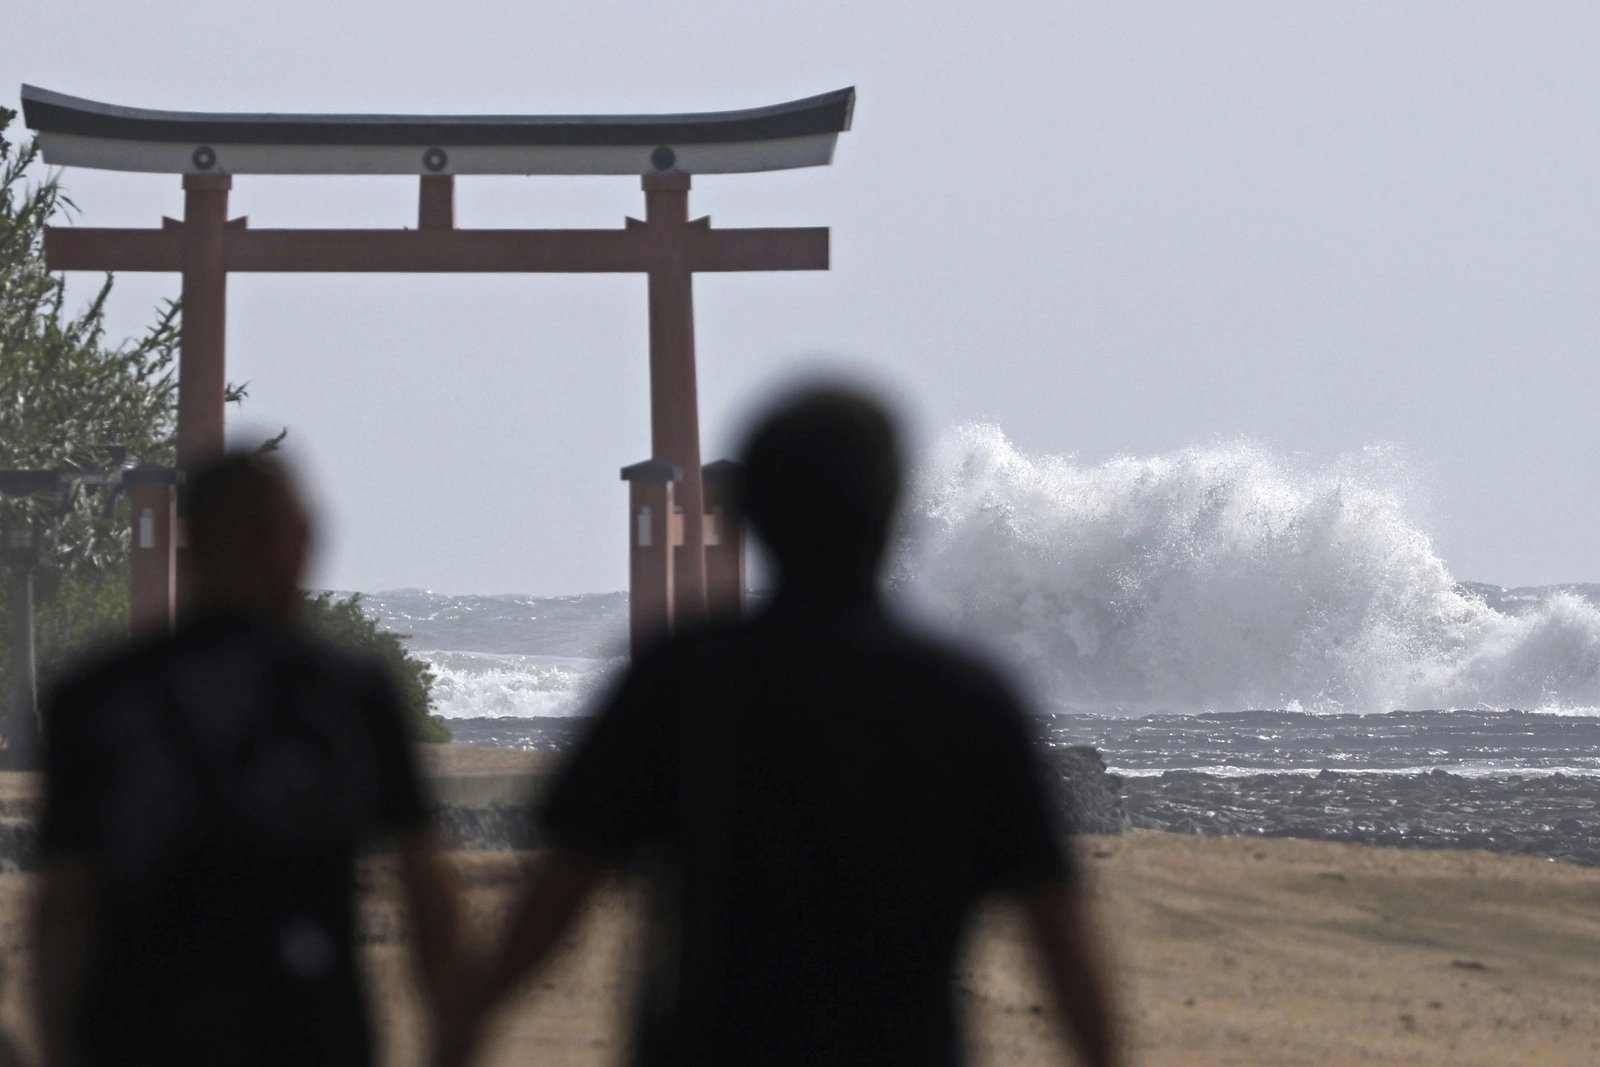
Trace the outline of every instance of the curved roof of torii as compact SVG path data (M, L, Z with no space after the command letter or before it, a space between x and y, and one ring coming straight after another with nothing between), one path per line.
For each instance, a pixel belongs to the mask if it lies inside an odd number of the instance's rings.
M503 116L336 115L178 112L140 109L89 101L26 85L21 94L26 125L37 132L46 163L119 170L175 173L572 174L733 173L830 164L837 134L849 128L855 95L853 87L773 106L734 111L684 114L589 116Z

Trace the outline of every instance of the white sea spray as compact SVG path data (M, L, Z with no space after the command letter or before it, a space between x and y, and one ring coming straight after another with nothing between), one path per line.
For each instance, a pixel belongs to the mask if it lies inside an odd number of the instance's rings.
M1316 712L1441 708L1519 709L1579 713L1600 709L1600 610L1581 596L1558 591L1519 596L1502 612L1458 584L1415 515L1407 468L1381 447L1317 464L1246 442L1198 446L1155 457L1117 457L1098 464L1024 453L995 426L976 424L951 429L923 459L892 565L896 597L948 629L984 644L1016 668L1043 709L1080 709L1117 714L1261 708ZM580 715L624 660L627 606L623 593L576 597L458 596L403 590L371 595L365 602L434 666L436 709L449 719Z
M618 659L552 661L550 657L446 651L419 650L417 654L427 661L436 678L432 692L435 712L447 718L513 717L517 718L565 716L584 713L595 692L622 666Z
M1557 594L1517 615L1502 614L1460 587L1412 517L1403 470L1380 448L1319 465L1303 463L1250 443L1198 446L1151 458L1120 457L1096 464L1022 453L993 425L973 424L950 431L932 450L911 499L895 567L897 586L919 610L988 645L1033 678L1035 690L1056 706L1137 711L1153 708L1235 710L1251 706L1361 712L1433 707L1591 708L1600 704L1600 610L1577 596Z

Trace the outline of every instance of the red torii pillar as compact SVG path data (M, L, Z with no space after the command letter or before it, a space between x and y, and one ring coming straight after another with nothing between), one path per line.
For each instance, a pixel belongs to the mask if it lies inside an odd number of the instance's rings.
M152 633L171 630L177 607L177 490L178 470L154 464L144 464L122 474L122 485L128 489L132 524L130 552L130 623L134 633Z
M667 629L703 618L707 612L704 546L704 496L702 487L692 294L692 270L681 235L689 223L687 196L691 181L688 174L648 175L641 180L646 200L646 227L652 235L652 267L648 276L652 458L681 469L681 479L674 484L674 510L682 513L681 551L673 553L670 600L674 608Z
M185 219L164 219L161 231L52 227L46 233L46 264L53 270L181 271L183 281L183 323L179 372L178 469L190 472L222 454L224 443L226 281L229 272L634 272L647 274L649 291L652 460L675 470L656 518L672 525L677 551L668 551L660 567L633 568L633 635L664 634L716 611L738 611L743 603L743 537L726 490L708 502L700 453L692 294L693 274L700 271L817 270L829 267L827 228L712 229L708 219L688 219L688 174L643 175L647 217L618 230L461 230L454 227L453 178L445 175L421 177L418 230L251 230L244 218L228 220L229 175L185 175ZM187 581L181 519L174 531L177 603L183 605ZM162 617L162 606L140 600L132 615L142 623ZM138 599L163 586L161 579L147 576L133 591ZM712 553L712 587L708 590L708 552ZM637 527L637 507L630 507L630 523ZM665 525L657 548L667 546Z
M719 460L702 467L705 518L707 525L704 552L707 584L708 612L714 616L737 616L743 613L746 596L746 562L745 527L733 496L740 465L728 460Z
M684 469L651 459L622 469L621 478L629 482L630 638L633 648L640 648L667 635L687 621L677 592L688 545L685 535L687 509L680 504ZM725 459L702 467L703 496L702 529L703 552L698 554L705 569L705 611L712 617L738 617L744 610L746 597L745 528L734 502L734 487L739 465Z
M683 468L655 460L647 460L622 469L621 478L629 482L630 646L636 651L670 634L678 621L675 580L678 551L683 547L683 517L675 489L683 477Z
M177 459L179 469L190 473L221 457L224 449L226 303L227 266L225 256L228 202L232 181L229 175L184 175L185 213L181 226L182 310L178 388Z
M652 461L631 468L630 542L657 555L632 558L635 644L716 611L738 611L743 603L743 537L720 464L701 469L691 286L696 271L827 270L830 238L826 228L712 230L708 219L689 220L690 173L743 173L829 165L838 134L849 129L856 94L849 88L768 107L714 113L604 116L475 116L228 114L128 109L23 85L23 111L49 164L184 175L185 215L154 230L51 227L45 233L46 263L53 270L181 272L183 313L179 376L178 467L188 473L220 455L224 445L226 286L230 272L632 272L648 276ZM618 230L459 230L455 225L453 174L641 174L647 215ZM227 220L232 174L405 174L421 176L417 230L250 230L245 219ZM139 625L169 624L186 591L183 524L170 515L171 486L143 489L135 523L150 509L150 547L136 550L133 616Z

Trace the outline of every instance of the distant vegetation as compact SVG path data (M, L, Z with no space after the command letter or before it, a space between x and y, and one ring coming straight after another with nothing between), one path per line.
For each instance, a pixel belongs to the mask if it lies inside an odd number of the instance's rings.
M27 180L39 154L35 146L5 139L17 113L0 107L0 468L100 469L112 459L105 446L117 443L140 461L174 463L175 447L179 307L174 300L161 304L144 336L113 346L106 343L104 315L113 280L109 274L80 312L68 312L64 277L46 271L43 248L45 226L72 212L73 206L56 179ZM69 661L101 637L123 633L128 625L129 514L126 498L113 488L74 484L64 501L0 498L0 529L28 521L50 531L36 575L36 635L41 685L48 686ZM386 660L398 676L412 732L420 740L448 740L449 732L439 717L430 715L432 674L360 609L358 598L336 602L325 596L307 598L313 624ZM0 714L9 710L9 584L0 580ZM242 400L242 390L229 389L232 400Z
M431 713L431 692L434 676L425 662L409 654L401 642L402 636L381 628L376 619L362 611L360 593L338 601L330 591L306 596L307 617L313 627L335 642L379 659L389 668L398 689L405 723L411 736L418 741L441 743L451 741L452 734L442 717Z
M153 326L139 339L111 348L104 341L104 308L113 284L109 275L85 308L76 314L67 312L64 278L46 271L43 252L44 227L73 207L56 181L27 182L25 175L38 158L34 145L15 146L4 137L16 113L0 108L0 468L99 468L107 463L106 443L122 444L142 459L172 463L176 393L177 307L171 301L157 310ZM36 575L37 637L42 682L48 683L65 662L101 633L120 632L127 624L127 562L129 527L126 502L106 487L73 487L60 516L50 500L0 498L0 527L31 521L51 530ZM0 700L9 695L9 611L0 613ZM8 584L0 587L0 600L9 596Z

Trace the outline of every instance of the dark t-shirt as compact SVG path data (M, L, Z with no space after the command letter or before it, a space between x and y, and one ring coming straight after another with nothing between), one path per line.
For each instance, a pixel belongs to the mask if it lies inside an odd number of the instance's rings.
M912 635L868 602L829 608L781 602L749 624L693 633L670 641L641 659L613 694L545 805L544 828L563 847L613 857L642 850L656 859L659 914L642 1001L637 1060L646 1065L771 1064L939 1067L956 1062L950 983L959 938L974 901L986 892L1066 878L1070 872L1047 808L1019 703L993 673L952 649Z
M99 898L89 967L74 1029L90 1064L364 1064L370 1060L368 1032L353 959L352 867L357 844L377 834L420 825L427 816L396 696L380 666L328 648L293 629L245 617L214 615L193 620L172 637L130 649L62 686L48 711L48 796L43 845L46 855L78 855L92 864Z

